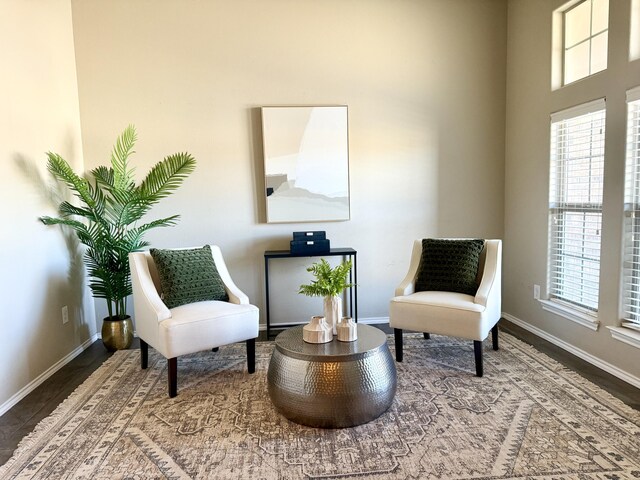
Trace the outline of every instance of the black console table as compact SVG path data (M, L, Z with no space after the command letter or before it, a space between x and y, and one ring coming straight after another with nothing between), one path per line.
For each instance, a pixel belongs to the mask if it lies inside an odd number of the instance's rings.
M274 259L309 257L317 257L342 256L344 261L348 257L353 260L353 266L349 273L349 282L354 285L349 290L349 301L350 315L357 323L357 251L352 248L331 248L329 252L321 254L317 253L305 253L297 254L293 253L289 250L279 250L265 251L264 255L265 263L265 282L266 304L266 322L267 336L269 339L271 326L270 317L270 301L269 278L269 260Z

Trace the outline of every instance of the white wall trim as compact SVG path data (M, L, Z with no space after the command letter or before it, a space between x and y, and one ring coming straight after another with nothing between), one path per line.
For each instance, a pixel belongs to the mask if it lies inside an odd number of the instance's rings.
M597 367L640 389L640 378L625 371L591 354L568 343L508 313L502 312L502 317L507 320L544 339Z
M389 323L389 317L368 317L366 318L359 318L357 323L368 324L380 324ZM277 329L283 327L287 327L301 325L301 323L289 322L290 323L285 323L271 324L270 327L272 329ZM266 324L260 324L259 329L261 331L266 331Z
M369 317L365 318L362 318L358 319L358 323L369 324L380 324L389 323L389 317Z
M84 351L99 338L97 333L91 337L75 349L53 365L25 386L0 406L0 417L9 410L50 377Z
M599 326L599 322L595 316L585 313L583 313L577 310L553 301L539 299L543 309L557 315L572 321L580 325L588 328L594 331L597 331Z
M621 327L614 327L610 326L606 328L608 328L611 332L612 337L617 340L640 349L640 332L631 330L632 329Z

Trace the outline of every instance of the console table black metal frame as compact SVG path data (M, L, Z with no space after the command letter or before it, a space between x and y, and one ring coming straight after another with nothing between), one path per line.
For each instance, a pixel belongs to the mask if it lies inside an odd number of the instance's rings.
M269 261L272 259L310 257L342 256L344 261L348 257L353 260L353 266L349 273L349 282L354 285L349 290L349 309L350 315L357 323L357 251L352 248L331 248L328 253L310 253L295 254L288 250L279 250L265 251L264 255L265 263L265 282L266 304L266 323L267 337L270 337L271 322L270 317L270 301L269 278Z

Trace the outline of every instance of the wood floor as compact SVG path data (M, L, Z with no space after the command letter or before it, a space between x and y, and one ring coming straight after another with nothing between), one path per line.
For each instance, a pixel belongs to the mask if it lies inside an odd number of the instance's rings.
M100 340L96 342L51 377L0 418L0 466L7 461L22 438L29 434L40 421L45 418L67 397L96 369L112 354L105 350ZM635 409L640 410L640 390L521 328L501 319L500 328L531 345L596 384ZM392 329L387 325L375 325L387 333L392 333ZM265 332L261 332L260 340L266 340ZM137 338L131 348L138 348Z

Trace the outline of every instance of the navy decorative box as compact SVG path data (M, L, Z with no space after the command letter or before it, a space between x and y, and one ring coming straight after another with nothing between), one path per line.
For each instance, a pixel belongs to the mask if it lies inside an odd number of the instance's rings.
M326 231L293 231L293 241L309 241L326 240Z
M300 240L296 239L290 241L290 250L292 254L320 254L329 253L330 249L330 242L328 239L310 240Z

